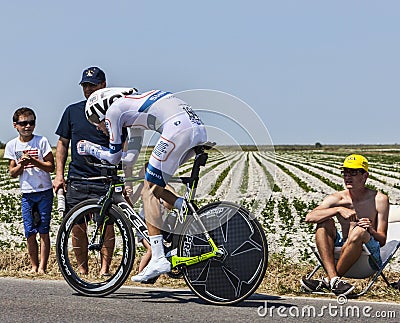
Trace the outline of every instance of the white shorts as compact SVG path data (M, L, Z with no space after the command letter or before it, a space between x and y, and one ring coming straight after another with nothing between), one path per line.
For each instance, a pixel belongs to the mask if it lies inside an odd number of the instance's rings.
M194 152L192 148L207 141L207 136L205 126L201 124L194 124L185 113L174 116L164 124L162 133L152 152L146 172L145 179L150 182L162 187L165 187L168 182L178 168L189 159L194 156Z

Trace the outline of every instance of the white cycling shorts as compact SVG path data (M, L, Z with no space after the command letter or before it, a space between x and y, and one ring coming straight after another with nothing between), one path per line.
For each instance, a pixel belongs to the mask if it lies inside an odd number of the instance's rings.
M185 113L172 116L163 126L163 131L152 152L146 172L145 178L146 180L159 186L165 187L168 182L180 165L181 165L194 156L193 147L203 144L207 141L207 135L204 125L196 124L192 123Z

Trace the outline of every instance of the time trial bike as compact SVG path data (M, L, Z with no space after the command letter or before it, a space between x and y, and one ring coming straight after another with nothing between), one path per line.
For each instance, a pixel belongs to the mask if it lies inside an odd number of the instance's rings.
M210 203L200 208L196 206L194 199L197 186L199 182L200 167L205 165L208 157L207 151L213 145L205 144L194 148L195 156L190 176L174 178L185 185L185 204L177 215L166 218L171 234L165 236L166 257L172 264L171 277L183 277L189 288L201 299L212 304L223 305L234 304L244 300L254 293L264 278L268 260L268 250L267 241L262 227L251 212L239 204L222 201ZM144 221L125 199L123 195L125 181L133 180L118 175L118 167L114 165L99 163L94 165L102 170L102 178L109 187L107 194L100 199L91 199L80 203L68 212L62 222L57 235L56 252L60 270L67 283L78 293L88 296L105 296L115 291L124 284L131 272L135 256L135 242L133 227L149 242L146 225ZM99 275L105 246L111 248L106 254L112 254L110 261L110 270L108 275ZM87 252L89 272L83 275L79 270L81 266L76 257L76 252ZM84 241L76 242L79 235L74 234L74 226L84 231ZM113 225L115 234L110 242L105 227Z

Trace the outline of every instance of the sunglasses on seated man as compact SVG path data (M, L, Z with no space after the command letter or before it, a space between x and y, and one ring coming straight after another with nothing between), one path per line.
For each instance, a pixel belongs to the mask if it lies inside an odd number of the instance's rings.
M343 169L341 172L342 175L344 175L357 176L359 174L364 174L365 172L365 170L363 169Z

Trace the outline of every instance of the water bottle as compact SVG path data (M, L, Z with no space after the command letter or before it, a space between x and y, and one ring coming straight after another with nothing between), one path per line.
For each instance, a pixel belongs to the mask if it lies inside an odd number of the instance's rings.
M63 188L59 188L57 192L57 199L58 205L57 209L60 214L63 214L65 211L65 199L64 190Z

